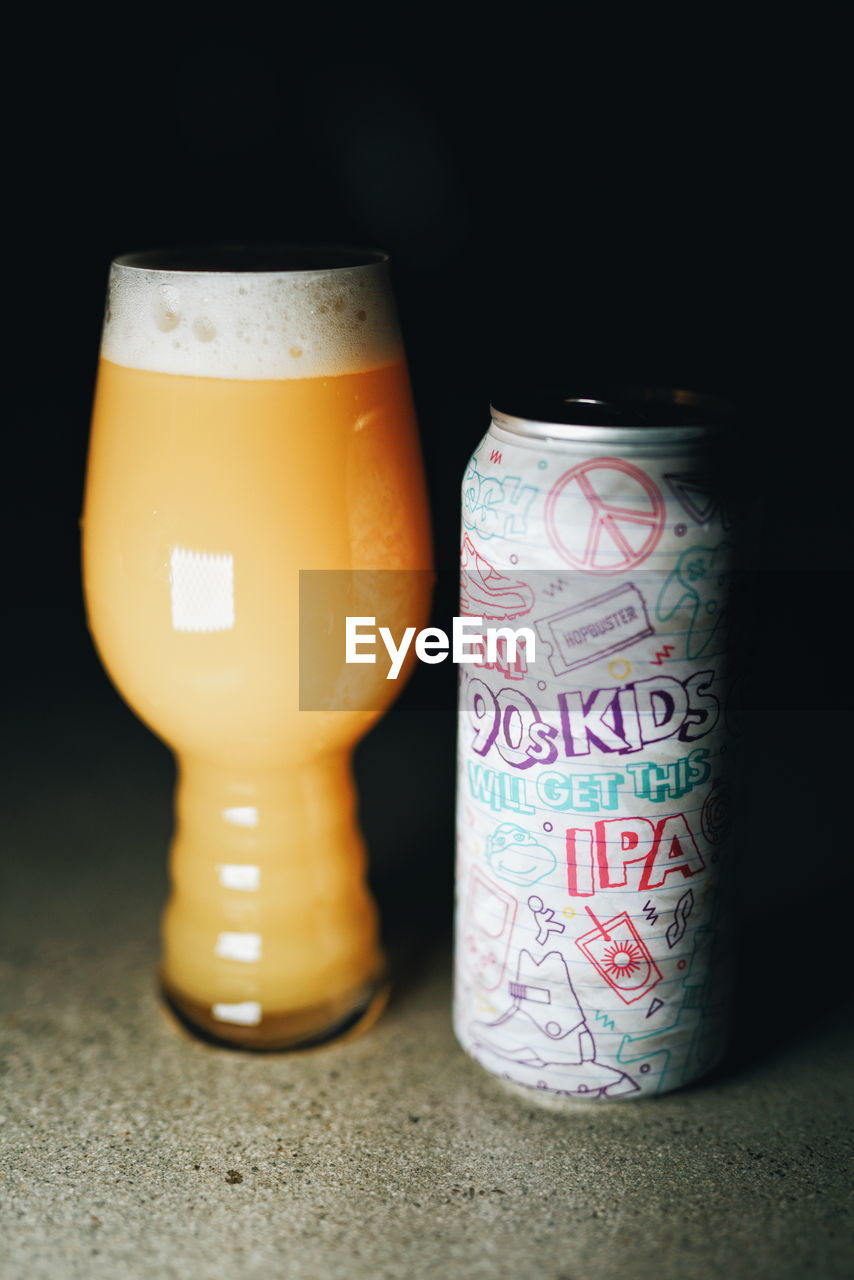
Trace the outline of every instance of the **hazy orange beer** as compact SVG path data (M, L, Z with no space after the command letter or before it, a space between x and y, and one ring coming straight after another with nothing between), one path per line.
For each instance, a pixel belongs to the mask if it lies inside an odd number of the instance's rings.
M92 429L84 517L84 578L90 629L109 675L138 715L175 750L178 759L177 820L171 855L172 893L164 915L162 981L169 999L192 1025L226 1042L280 1049L325 1039L367 1019L383 1001L384 978L374 905L365 885L365 854L356 822L349 753L381 711L301 711L299 705L299 570L429 569L429 526L417 431L384 254L345 250L245 250L238 247L185 253L159 252L122 257L113 263ZM424 624L428 574L412 574L405 622ZM384 707L398 690L398 682L387 682L363 705ZM360 679L374 680L373 668L356 668Z

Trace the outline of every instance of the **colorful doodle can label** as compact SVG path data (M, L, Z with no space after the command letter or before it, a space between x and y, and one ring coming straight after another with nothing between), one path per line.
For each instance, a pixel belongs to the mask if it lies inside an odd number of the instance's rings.
M726 618L731 535L716 478L721 436L719 407L681 393L649 393L649 398L563 399L523 412L494 409L491 427L470 461L463 483L460 611L492 625L528 626L530 639L460 668L458 747L457 884L454 1021L460 1044L485 1068L552 1107L581 1100L638 1098L681 1087L714 1066L724 1047L729 972L721 879L729 838L726 773Z

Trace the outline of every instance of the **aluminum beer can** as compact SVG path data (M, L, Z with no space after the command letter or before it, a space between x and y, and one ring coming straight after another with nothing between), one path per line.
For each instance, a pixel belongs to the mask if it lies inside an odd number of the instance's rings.
M476 660L460 663L454 1023L459 1043L481 1066L533 1100L557 1109L584 1100L637 1099L681 1087L712 1068L724 1048L729 984L727 925L720 875L728 845L726 632L731 535L718 481L726 437L727 407L692 393L643 388L604 395L511 395L497 400L488 432L470 460L463 483L460 609Z

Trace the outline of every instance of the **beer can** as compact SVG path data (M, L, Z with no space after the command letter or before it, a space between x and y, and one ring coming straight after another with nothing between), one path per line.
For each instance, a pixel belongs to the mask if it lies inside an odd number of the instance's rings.
M727 621L732 535L719 481L730 410L710 398L675 390L637 388L609 393L510 395L495 400L490 428L471 459L463 481L460 613L473 640L460 666L454 1024L460 1045L484 1068L533 1100L558 1109L581 1101L637 1099L679 1088L711 1069L724 1049L729 985L727 918L721 879L730 833L727 779Z

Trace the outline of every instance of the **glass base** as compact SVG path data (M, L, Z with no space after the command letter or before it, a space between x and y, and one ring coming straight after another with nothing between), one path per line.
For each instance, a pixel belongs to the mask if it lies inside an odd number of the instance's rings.
M379 1017L388 999L389 983L384 975L343 998L296 1011L266 1014L254 1025L230 1023L214 1017L210 1006L202 1004L182 994L161 975L160 989L166 1004L182 1026L197 1038L220 1047L263 1052L307 1049L354 1037L366 1031Z

